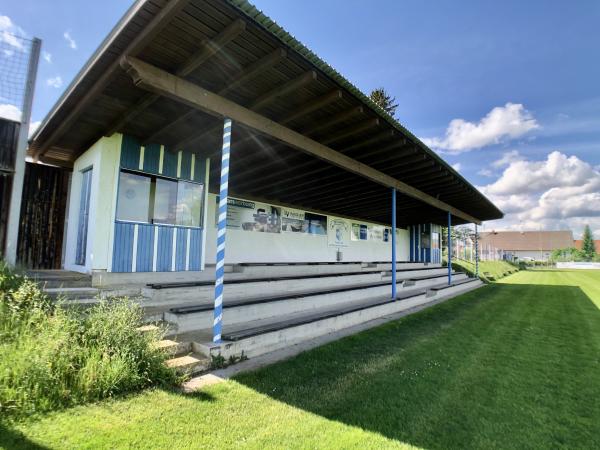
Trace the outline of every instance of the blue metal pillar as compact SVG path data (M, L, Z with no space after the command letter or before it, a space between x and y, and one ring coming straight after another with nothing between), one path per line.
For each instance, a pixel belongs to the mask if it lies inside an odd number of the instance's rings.
M219 202L218 210L217 242L214 309L213 336L213 342L217 343L221 341L222 323L223 284L224 278L224 271L226 240L227 218L228 188L231 134L232 124L230 119L225 118L224 123L221 165Z
M478 231L477 224L475 224L475 274L477 278L479 275L479 262L478 235Z
M396 269L397 265L396 254L396 190L392 187L392 300L396 300L397 292L397 276Z
M451 214L452 213L448 212L448 284L449 286L452 282L452 248L451 229L452 223L451 218Z

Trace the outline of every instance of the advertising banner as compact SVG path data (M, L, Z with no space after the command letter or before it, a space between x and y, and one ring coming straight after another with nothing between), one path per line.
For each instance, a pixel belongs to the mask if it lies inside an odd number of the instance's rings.
M383 226L377 225L371 225L352 223L351 232L351 241L369 241L381 243L389 242L391 230Z
M345 247L349 245L350 235L350 224L345 220L340 218L330 217L328 224L328 245L338 247Z
M299 210L287 208L282 208L282 231L285 232L315 235L327 235L327 217L322 215L306 212Z
M271 233L281 233L281 208L262 203L231 198L228 198L227 219L227 228L247 231L251 231Z

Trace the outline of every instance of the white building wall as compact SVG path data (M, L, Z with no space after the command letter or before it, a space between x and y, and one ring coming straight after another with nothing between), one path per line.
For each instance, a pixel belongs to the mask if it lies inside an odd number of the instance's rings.
M328 237L324 235L317 235L286 233L265 233L232 229L228 228L227 233L225 263L260 262L336 262L337 247L328 246ZM348 237L348 247L340 247L343 261L391 261L391 242L357 241L351 241ZM208 201L208 220L206 224L207 235L205 259L207 264L215 264L216 248L216 194L209 194ZM399 229L397 248L397 261L409 261L409 231L405 229ZM368 222L348 220L348 224L353 223L369 224Z
M64 269L88 273L94 270L108 270L112 254L112 237L114 230L114 222L121 141L121 134L116 134L109 138L102 138L76 160L74 164L69 197L68 216L64 262ZM75 264L80 204L80 198L82 190L82 171L92 167L92 174L86 254L86 262L85 266Z

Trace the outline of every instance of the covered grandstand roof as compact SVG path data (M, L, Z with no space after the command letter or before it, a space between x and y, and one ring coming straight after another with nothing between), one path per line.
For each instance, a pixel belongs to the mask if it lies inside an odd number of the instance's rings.
M209 91L346 157L344 161L356 161L356 170L350 171L326 158L317 158L273 136L234 121L230 175L230 195L275 201L308 209L384 223L390 222L390 190L378 179L395 180L410 188L400 192L398 204L398 225L427 222L446 223L447 211L452 211L454 224L502 218L502 212L451 167L398 122L378 107L342 76L266 16L244 0L144 0L134 4L73 81L34 135L30 148L30 155L44 161L68 167L84 151L102 136L120 132L135 136L147 143L160 143L172 150L184 149L212 157L211 192L217 189L223 118L208 111L202 111L189 104L136 87L121 63L122 57L133 57ZM381 174L379 178L362 176L363 167Z

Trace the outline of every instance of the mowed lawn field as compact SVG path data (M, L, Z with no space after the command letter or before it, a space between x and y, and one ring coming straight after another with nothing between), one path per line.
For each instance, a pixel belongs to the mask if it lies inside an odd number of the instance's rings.
M168 448L376 448L481 449L600 448L600 271L527 271L389 324L304 353L292 359L188 395L158 389L125 398L75 408L12 424L0 425L0 444L7 448Z

